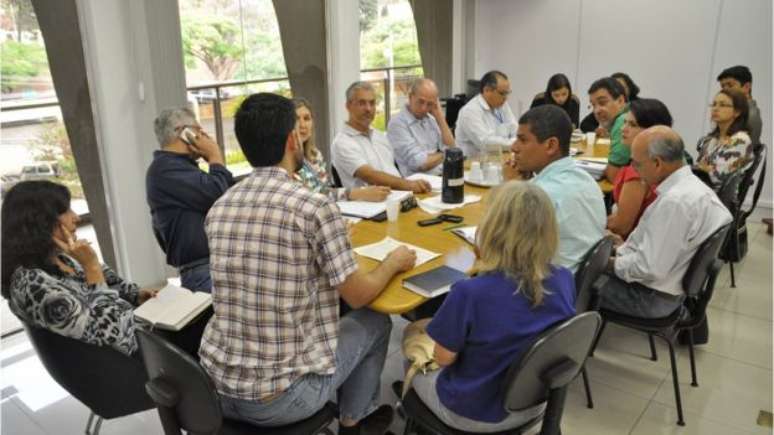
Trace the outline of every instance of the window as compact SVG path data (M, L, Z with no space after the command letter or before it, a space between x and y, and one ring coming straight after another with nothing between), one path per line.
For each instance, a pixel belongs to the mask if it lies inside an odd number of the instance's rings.
M272 0L179 0L184 59L189 102L197 113L201 124L209 133L217 137L219 144L223 146L227 167L236 175L250 172L250 167L240 149L233 131L233 116L238 107L247 95L257 92L274 92L290 97L290 91L277 21Z
M408 0L360 0L360 15L361 79L371 82L375 86L377 97L377 113L373 124L374 128L385 130L389 117L399 112L406 102L410 85L414 79L422 76L422 71L415 24L412 9Z

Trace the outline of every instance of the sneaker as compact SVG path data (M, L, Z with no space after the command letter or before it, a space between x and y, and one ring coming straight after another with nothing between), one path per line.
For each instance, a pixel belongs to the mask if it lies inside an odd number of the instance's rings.
M356 426L350 427L345 427L339 426L339 435L385 435L393 420L394 414L393 408L389 405L382 405L373 412L359 422Z

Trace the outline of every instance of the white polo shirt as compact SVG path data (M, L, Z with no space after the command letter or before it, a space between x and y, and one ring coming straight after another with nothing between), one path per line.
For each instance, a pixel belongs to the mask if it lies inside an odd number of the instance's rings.
M502 147L508 146L514 142L516 136L517 126L516 120L507 102L498 108L492 109L480 93L466 103L464 107L460 110L455 129L456 141L457 146L461 148L466 156L470 158L478 156L485 146L498 145Z
M397 177L402 177L396 167L392 148L385 134L370 127L368 134L361 132L345 123L343 130L336 135L331 146L332 164L336 169L344 187L349 188L367 186L366 182L353 176L359 167L368 165L375 169Z

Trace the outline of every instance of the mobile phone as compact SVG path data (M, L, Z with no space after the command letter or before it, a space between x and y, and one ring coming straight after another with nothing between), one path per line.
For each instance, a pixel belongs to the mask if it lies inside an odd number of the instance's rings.
M461 216L454 215L448 214L442 214L437 217L446 222L455 223L459 223L463 222L464 218Z
M432 218L418 221L417 224L420 226L428 226L438 224L442 222L442 221L443 220L438 217L434 217L436 218Z
M185 143L190 146L195 144L196 139L197 137L196 133L191 130L190 128L186 127L181 130L181 131L179 135L179 138Z

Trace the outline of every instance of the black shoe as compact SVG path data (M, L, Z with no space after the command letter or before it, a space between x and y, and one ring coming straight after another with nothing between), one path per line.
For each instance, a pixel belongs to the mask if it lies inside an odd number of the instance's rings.
M357 425L350 427L344 427L339 424L339 435L384 435L392 423L394 415L394 411L390 405L382 405L373 412L360 421Z

